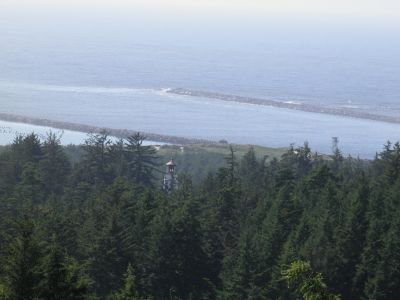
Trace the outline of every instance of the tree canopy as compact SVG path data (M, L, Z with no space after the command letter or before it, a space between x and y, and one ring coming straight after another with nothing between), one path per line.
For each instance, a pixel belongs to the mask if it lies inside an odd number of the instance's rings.
M239 155L233 145L224 161L207 174L204 170L217 164L215 155L198 152L198 163L180 158L180 188L168 194L162 190L162 174L166 160L155 148L144 144L145 137L139 134L118 141L105 132L89 136L85 144L78 148L80 156L72 157L56 135L50 133L44 141L34 134L17 137L13 143L0 151L0 299L271 299L388 299L397 299L400 292L400 145L388 143L373 161L343 156L335 140L332 155L320 155L312 152L308 144L301 147L290 147L280 159L261 158L251 146L245 155ZM193 174L201 174L194 180L185 173L188 169L195 169Z

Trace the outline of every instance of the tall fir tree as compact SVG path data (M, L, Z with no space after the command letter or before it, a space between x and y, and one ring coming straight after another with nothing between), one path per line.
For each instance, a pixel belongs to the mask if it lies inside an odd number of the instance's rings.
M41 279L40 268L40 259L42 255L39 243L35 235L35 225L29 216L24 215L21 220L15 222L14 228L10 237L9 244L7 248L7 256L3 258L4 274L6 279L7 295L8 299L23 300L37 299L40 293L39 284Z
M142 184L146 186L152 186L154 179L154 172L157 171L158 163L157 161L156 150L153 146L147 146L143 145L144 140L147 138L139 133L133 135L128 137L125 146L125 153L128 166L128 177L133 180L137 183Z

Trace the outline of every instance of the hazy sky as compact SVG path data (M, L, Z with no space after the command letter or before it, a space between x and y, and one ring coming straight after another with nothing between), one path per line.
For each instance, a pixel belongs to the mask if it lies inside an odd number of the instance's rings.
M337 14L342 14L366 17L375 16L389 16L400 17L400 0L1 0L0 6L12 8L14 9L32 7L54 9L67 7L76 9L83 8L131 9L142 7L146 7L151 9L192 8L206 10L213 10L228 11L241 10L286 13Z

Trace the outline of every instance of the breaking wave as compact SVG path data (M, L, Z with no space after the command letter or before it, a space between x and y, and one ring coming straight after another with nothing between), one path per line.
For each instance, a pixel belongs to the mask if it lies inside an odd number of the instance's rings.
M167 88L159 88L155 89L137 88L115 87L106 87L84 86L53 85L44 84L40 84L21 82L16 82L0 81L0 86L4 91L8 88L15 89L15 88L27 90L38 91L58 92L71 93L101 94L131 94L150 93L154 93L162 95L167 93L171 89Z

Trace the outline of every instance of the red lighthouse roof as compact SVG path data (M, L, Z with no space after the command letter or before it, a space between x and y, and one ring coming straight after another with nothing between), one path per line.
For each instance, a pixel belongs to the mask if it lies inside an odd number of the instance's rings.
M168 166L176 166L176 165L173 159L172 159L167 163L165 164Z

